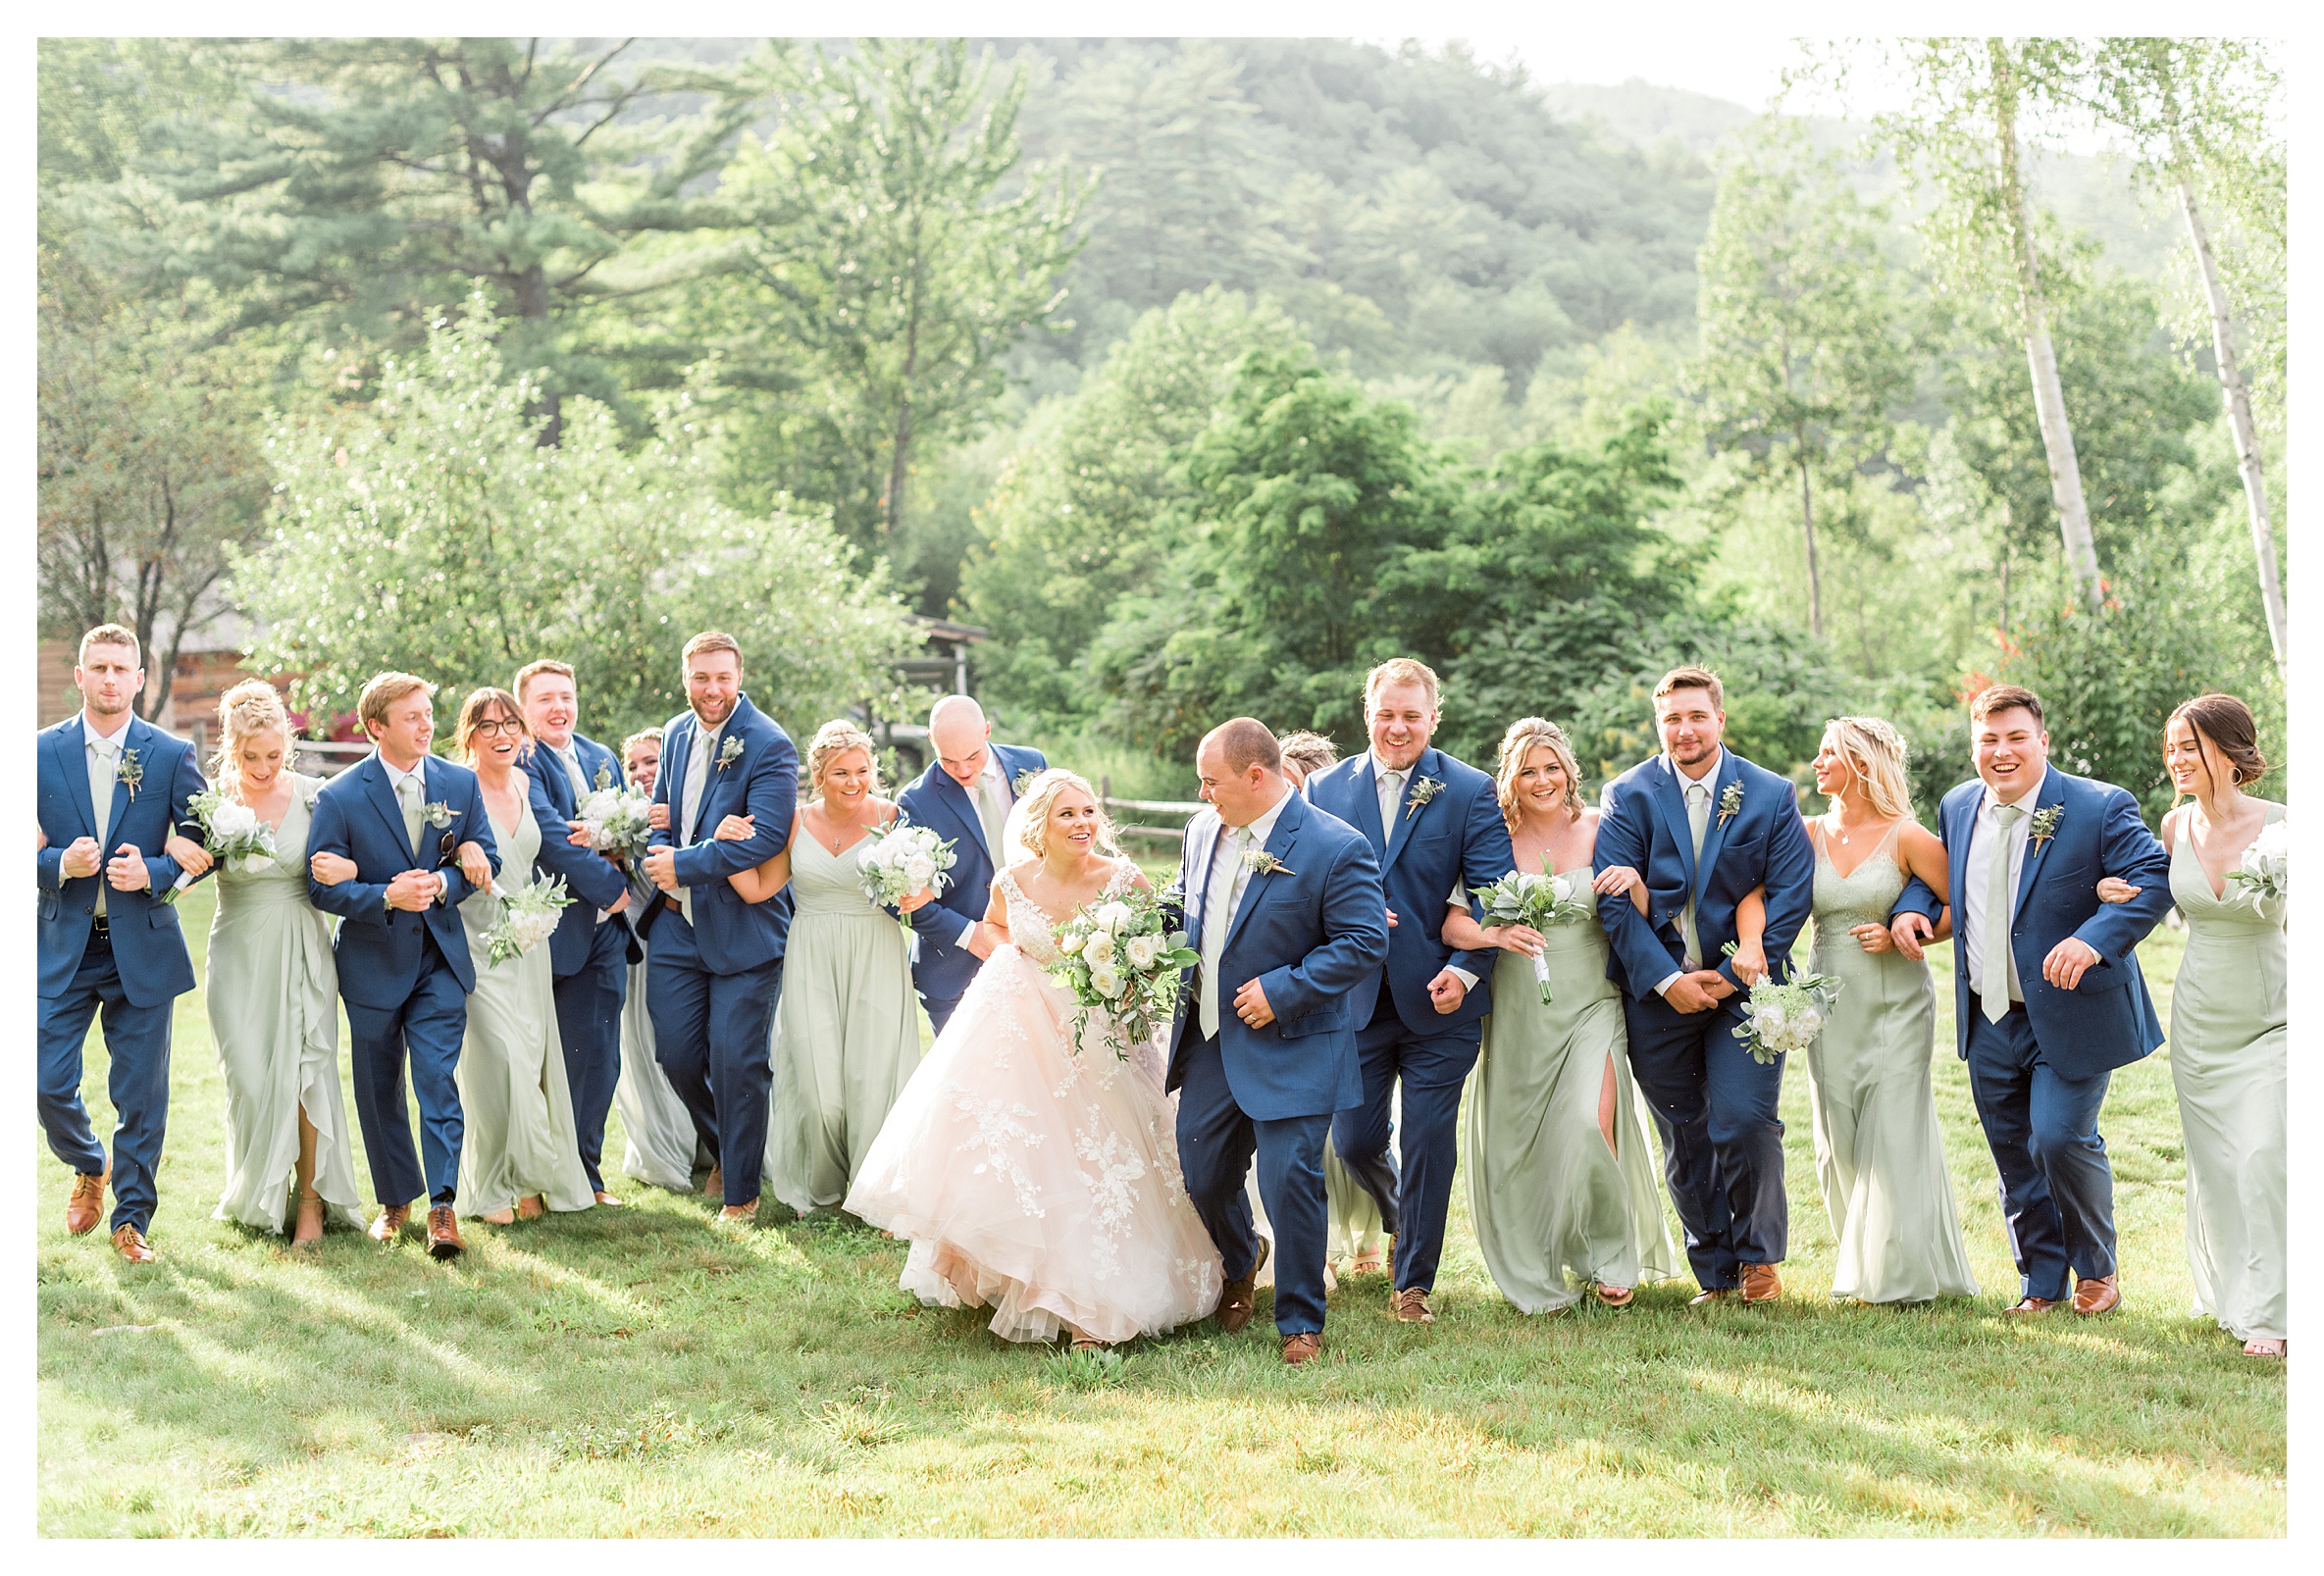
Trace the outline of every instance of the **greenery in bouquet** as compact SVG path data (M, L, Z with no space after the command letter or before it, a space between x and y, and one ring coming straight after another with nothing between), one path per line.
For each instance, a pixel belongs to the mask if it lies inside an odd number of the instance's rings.
M951 882L946 874L957 860L953 840L939 839L932 829L916 826L901 817L888 828L873 832L858 864L861 890L877 906L895 910L905 899L923 890L938 895ZM908 915L897 915L907 934L911 928Z
M562 910L572 901L560 877L534 883L509 891L495 885L491 890L503 901L501 919L485 937L489 963L494 965L529 953L553 934L561 919Z
M1512 871L1497 882L1472 890L1485 909L1484 924L1498 929L1518 925L1545 932L1550 926L1594 918L1594 909L1580 898L1593 877L1587 869L1562 874L1552 873L1546 855L1540 873ZM1552 1004L1553 996L1546 955L1535 955L1530 959L1542 1005Z
M1170 918L1181 906L1176 887L1158 892L1136 889L1075 913L1057 932L1059 960L1049 967L1053 979L1072 993L1078 1005L1072 1039L1077 1050L1093 1011L1103 1015L1107 1039L1118 1057L1127 1060L1130 1044L1151 1040L1174 1013L1181 975L1200 961L1184 931L1171 928Z
M235 870L255 874L271 869L277 850L273 830L249 807L226 795L222 789L213 788L190 797L189 810L201 829L201 843L214 858ZM195 877L182 874L161 897L162 903L174 903L180 893L192 885Z

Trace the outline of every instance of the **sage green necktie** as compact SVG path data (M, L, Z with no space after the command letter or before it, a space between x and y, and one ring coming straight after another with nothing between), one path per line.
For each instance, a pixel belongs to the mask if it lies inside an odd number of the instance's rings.
M1700 856L1710 819L1710 797L1708 784L1697 782L1686 785L1686 797L1692 848L1696 864L1696 889L1701 885ZM1690 890L1680 916L1680 928L1685 967L1689 970L1699 969L1704 965L1697 925L1694 890Z
M416 776L406 775L397 786L396 792L409 844L415 857L420 854L422 816L421 788Z
M1984 934L1980 939L1983 955L1982 1008L1988 1021L1996 1024L2007 1014L2011 1001L2009 990L2010 946L2013 896L2009 880L2012 830L2023 812L2018 806L1998 805L1995 811L1996 834L1992 841L1988 876L1988 890L1983 918Z

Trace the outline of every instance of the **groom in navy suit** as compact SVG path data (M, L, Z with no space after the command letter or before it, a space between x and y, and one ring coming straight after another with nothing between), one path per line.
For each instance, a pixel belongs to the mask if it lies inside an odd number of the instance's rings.
M1479 913L1470 890L1500 880L1515 867L1512 846L1492 778L1429 744L1439 719L1437 675L1417 660L1396 658L1371 670L1365 689L1369 750L1313 775L1305 789L1311 801L1363 832L1379 864L1390 917L1389 945L1384 964L1358 984L1349 1001L1359 1035L1364 1098L1335 1118L1333 1137L1342 1162L1378 1204L1384 1228L1394 1236L1392 1311L1401 1322L1433 1323L1427 1300L1440 1260L1457 1158L1457 1119L1464 1083L1477 1060L1496 952L1455 950L1440 939L1449 897ZM1402 1082L1401 1172L1389 1150L1392 1095Z
M335 943L339 988L348 1019L355 1103L380 1213L369 1234L385 1246L401 1234L414 1195L428 1196L428 1252L441 1260L464 1251L453 1209L465 1125L455 1077L476 975L458 906L474 890L457 858L462 843L475 842L496 875L500 856L473 771L432 754L434 685L406 673L385 673L366 683L357 714L376 751L318 791L311 820L309 892L316 907L341 917ZM416 1154L406 1113L404 1068L407 1057L423 1125ZM353 877L330 882L316 872L325 854L353 861Z
M1166 1088L1179 1092L1177 1138L1187 1194L1221 1255L1226 1283L1215 1318L1231 1334L1250 1321L1264 1249L1250 1211L1245 1183L1256 1156L1260 1196L1276 1235L1275 1317L1285 1361L1296 1366L1317 1355L1325 1315L1326 1205L1321 1154L1334 1112L1354 1106L1361 1093L1353 989L1375 974L1389 947L1377 867L1365 837L1290 788L1273 733L1255 719L1238 717L1206 736L1196 755L1203 795L1215 809L1196 815L1186 830L1179 882L1202 961L1172 1027Z
M1607 976L1624 990L1630 1065L1648 1098L1665 1147L1667 1179L1700 1291L1693 1302L1766 1302L1782 1295L1778 1266L1787 1252L1787 1213L1779 1102L1782 1059L1762 1066L1732 1033L1741 1023L1740 984L1722 948L1735 941L1735 904L1764 886L1766 959L1779 982L1788 974L1790 950L1812 907L1814 857L1791 783L1724 747L1723 686L1707 669L1684 666L1666 675L1654 691L1655 716L1666 753L1629 770L1606 788L1594 863L1601 870L1624 865L1638 872L1647 888L1648 913L1641 915L1627 894L1598 906L1612 947Z
M680 666L691 708L667 724L653 795L668 823L652 833L645 872L661 893L648 933L648 1010L656 1041L655 1054L715 1160L708 1190L722 1194L721 1220L744 1225L756 1217L772 1080L768 1038L779 998L791 905L788 888L755 904L743 901L727 878L766 861L787 846L798 808L798 753L786 732L742 692L742 653L733 636L705 631L688 639ZM715 831L727 815L750 817L756 831L747 839L715 840Z
M2110 1168L2096 1121L2113 1070L2148 1055L2164 1039L2134 950L2169 906L2167 856L2125 789L2062 773L2049 765L2040 698L2020 686L1987 687L1971 703L1972 749L1979 777L1950 790L1939 805L1939 834L1948 853L1960 1055L1967 1061L1973 1098L1999 1171L1999 1191L2022 1296L2009 1314L2045 1314L2066 1299L2071 1269L2073 1310L2084 1315L2106 1312L2120 1303ZM1915 959L1939 925L1943 903L1916 878L1899 897L1890 926L1898 948ZM2095 886L2106 877L2121 878L2140 890L2120 905L2099 902Z
M954 841L955 863L936 899L904 917L915 934L914 982L936 1032L941 1033L994 943L980 928L994 878L1007 858L1002 845L1007 817L1017 799L1016 782L1048 768L1045 756L1037 749L990 744L990 726L976 700L962 694L940 698L929 715L928 737L937 761L901 792L898 802L904 817Z
M625 916L631 903L628 876L610 857L569 840L578 806L600 787L623 787L623 765L609 748L577 733L578 700L574 670L567 664L543 658L519 670L512 686L533 739L522 763L542 842L535 866L543 878L562 878L572 898L549 941L555 1007L582 1162L598 1204L617 1205L620 1201L605 1191L600 1170L604 1126L620 1072L620 1025L631 958L638 950Z
M156 1173L166 1126L173 1001L195 984L177 910L163 902L182 871L165 847L188 817L190 798L206 788L191 745L135 717L131 706L144 682L138 639L124 626L100 625L82 636L74 678L84 699L81 712L38 735L36 815L43 842L37 855L37 1111L50 1147L77 1174L65 1218L76 1236L95 1228L109 1177L114 1190L113 1243L126 1260L148 1263L156 1256L144 1239L157 1203ZM112 1166L95 1137L80 1095L86 1029L101 1010L109 1063L108 1088L118 1115Z

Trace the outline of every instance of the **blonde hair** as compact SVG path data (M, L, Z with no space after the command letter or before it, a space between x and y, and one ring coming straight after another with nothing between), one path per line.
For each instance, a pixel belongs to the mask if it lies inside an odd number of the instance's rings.
M539 659L520 667L513 680L512 688L521 703L532 681L544 674L561 677L570 682L575 680L575 670L570 664L551 659Z
M682 651L682 670L698 653L723 650L734 653L738 674L742 671L744 660L739 644L733 635L719 631L703 631L687 639Z
M1417 685L1425 688L1432 711L1438 705L1440 692L1438 677L1427 665L1416 659L1400 657L1382 662L1370 670L1366 679L1365 697L1367 709L1370 707L1379 689L1392 685Z
M1899 731L1883 719L1868 717L1840 717L1830 721L1824 734L1858 782L1875 812L1885 818L1911 818L1912 810L1909 782L1905 770L1907 745Z
M1304 776L1311 776L1336 763L1338 759L1336 747L1328 737L1311 731L1296 731L1278 737L1278 746L1283 762L1298 767Z
M477 761L473 740L477 725L484 721L487 710L496 704L518 723L520 739L531 739L531 730L524 722L522 710L514 695L497 687L486 686L473 691L461 705L453 741L454 756L462 763L473 768Z
M1557 725L1539 717L1524 717L1511 724L1500 742L1495 783L1497 798L1505 824L1514 833L1521 821L1517 798L1517 781L1533 749L1548 746L1567 779L1564 801L1570 815L1578 820L1587 806L1580 790L1578 765L1568 737Z
M391 671L375 675L364 686L358 699L358 717L367 732L373 723L386 727L387 707L416 690L433 699L438 687L428 681L407 673Z
M92 628L81 635L77 652L77 663L85 665L89 649L94 645L109 644L125 646L130 650L138 668L143 668L140 643L134 633L124 626L108 622Z
M866 753L872 772L872 793L878 793L881 786L877 750L873 739L864 732L844 719L836 719L822 724L813 737L806 757L808 783L819 791L825 771L834 759L850 750L860 749Z
M658 726L642 730L630 736L622 741L621 753L626 768L628 756L642 743L651 742L659 754L664 733Z
M1092 850L1110 857L1121 857L1114 829L1094 788L1083 776L1062 767L1051 767L1040 773L1028 785L1009 815L1004 843L1011 843L1040 860L1046 857L1046 827L1055 799L1065 789L1074 788L1089 796L1098 809L1099 825Z
M293 751L288 714L281 695L265 681L249 680L232 686L221 698L219 706L219 743L212 760L212 774L220 790L238 800L241 790L239 756L242 744L252 737L271 731L282 734L284 743L286 769Z

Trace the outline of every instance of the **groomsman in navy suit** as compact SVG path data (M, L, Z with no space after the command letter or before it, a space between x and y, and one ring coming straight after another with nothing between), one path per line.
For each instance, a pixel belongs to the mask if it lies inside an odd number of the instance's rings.
M955 862L936 899L905 917L915 934L914 982L936 1032L941 1033L995 941L979 928L988 904L990 885L1007 860L1002 837L1020 780L1048 768L1045 756L1038 749L991 744L989 724L976 700L963 694L940 698L930 713L927 736L938 759L898 795L904 817L954 841Z
M2168 857L2122 788L2062 773L2049 765L2041 703L2030 689L2004 684L1984 689L1970 704L1975 779L1951 789L1940 803L1938 832L1947 850L1954 944L1958 1050L1968 1064L1972 1095L1999 1172L2000 1197L2022 1293L2010 1315L2043 1315L2066 1300L2071 1270L2073 1311L2087 1316L2120 1304L2110 1164L2096 1123L2112 1071L2148 1055L2164 1039L2134 950L2169 906ZM1943 904L1916 878L1899 897L1890 926L1898 948L1915 959L1940 923ZM2109 875L2140 889L2127 903L2101 903L2095 887Z
M788 887L757 904L743 901L727 879L783 851L798 810L798 753L788 735L742 692L743 654L731 635L704 631L686 642L681 670L691 708L666 725L653 801L668 808L668 826L653 832L645 871L663 895L648 936L648 1009L656 1041L656 1057L716 1160L708 1189L723 1195L722 1220L740 1224L755 1219L772 1087L768 1037L779 997L791 904ZM716 840L714 832L727 815L749 816L756 830L747 840Z
M1166 1087L1179 1093L1177 1131L1186 1192L1219 1252L1227 1279L1215 1316L1222 1331L1234 1334L1251 1319L1266 1244L1256 1232L1245 1186L1256 1158L1259 1191L1277 1243L1274 1311L1283 1361L1296 1366L1317 1355L1325 1317L1326 1199L1321 1155L1334 1112L1352 1106L1361 1094L1356 988L1375 975L1390 945L1377 868L1364 836L1296 792L1282 775L1278 742L1263 723L1239 717L1215 728L1197 748L1203 797L1216 809L1196 815L1186 830L1179 882L1200 957L1171 1032Z
M572 898L549 941L556 1016L583 1164L598 1204L617 1205L621 1201L605 1191L600 1170L604 1126L620 1072L620 1028L630 961L638 949L626 917L632 901L628 875L611 858L569 840L580 803L600 788L624 786L622 763L609 748L577 733L578 697L573 668L544 658L518 670L513 687L534 741L522 763L542 842L535 866L543 878L562 878Z
M496 844L473 771L432 754L434 685L406 673L375 675L360 694L357 713L375 752L326 784L316 796L309 838L309 892L316 907L341 917L335 943L339 988L349 1024L355 1106L381 1212L369 1232L382 1245L394 1243L407 1222L411 1198L426 1195L428 1252L446 1260L465 1250L453 1210L465 1124L455 1078L476 975L458 906L474 890L458 861L461 844L476 842L494 875L500 868ZM421 1117L421 1144L415 1153L407 1114L404 1074L407 1057ZM320 873L327 855L353 861L352 877L329 882Z
M1370 749L1310 777L1305 790L1312 801L1364 833L1379 862L1389 914L1389 945L1384 964L1357 984L1351 1000L1361 1041L1362 1101L1335 1117L1334 1142L1342 1162L1378 1204L1384 1228L1394 1236L1392 1311L1400 1322L1433 1323L1427 1302L1441 1256L1457 1157L1457 1120L1463 1086L1479 1053L1496 952L1455 950L1441 940L1442 921L1452 901L1477 912L1470 889L1498 881L1515 867L1511 841L1490 777L1430 745L1439 718L1437 677L1424 663L1401 658L1381 664L1367 677L1365 709ZM1401 1171L1390 1150L1392 1094L1402 1083Z
M182 872L165 848L188 818L190 798L206 788L191 745L135 717L131 706L145 680L136 635L119 625L100 625L82 635L74 679L84 699L81 712L38 735L36 814L39 828L37 951L39 1117L50 1148L76 1175L65 1217L76 1236L95 1228L109 1178L114 1191L113 1244L125 1260L149 1263L156 1255L144 1239L157 1203L156 1171L166 1128L173 1002L195 983L177 910L163 901ZM108 1087L118 1117L110 1168L80 1097L85 1033L101 1010L109 1063Z
M1655 718L1666 751L1607 785L1595 857L1598 869L1628 866L1646 883L1650 911L1642 916L1627 894L1598 905L1612 947L1607 976L1624 990L1631 1071L1649 1099L1666 1151L1666 1175L1701 1292L1693 1302L1768 1302L1782 1295L1778 1268L1787 1252L1787 1211L1779 1103L1782 1059L1762 1066L1735 1036L1744 997L1724 946L1735 941L1734 906L1764 886L1766 959L1777 980L1787 976L1792 945L1810 912L1815 860L1790 782L1724 748L1723 689L1715 673L1685 666L1666 675L1654 691Z

